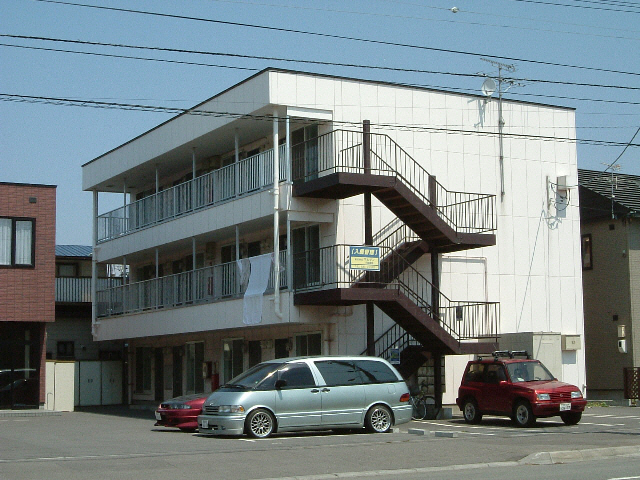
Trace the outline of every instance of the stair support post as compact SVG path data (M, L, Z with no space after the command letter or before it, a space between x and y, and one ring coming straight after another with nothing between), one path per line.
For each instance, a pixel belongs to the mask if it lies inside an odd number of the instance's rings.
M375 335L374 331L375 327L374 304L372 301L366 301L366 332L367 354L371 356L375 356ZM371 196L370 192L364 193L364 243L369 246L373 245L372 213ZM370 120L363 120L363 164L365 174L371 174Z
M436 351L432 353L433 357L434 373L434 395L436 407L436 411L440 411L442 407L442 397L443 393L442 376L442 352Z

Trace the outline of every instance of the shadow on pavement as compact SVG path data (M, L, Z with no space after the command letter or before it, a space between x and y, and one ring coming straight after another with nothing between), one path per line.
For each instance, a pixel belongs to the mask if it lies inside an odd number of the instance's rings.
M110 405L106 406L90 406L76 407L75 412L88 413L97 415L114 416L132 418L138 418L148 420L155 420L154 412L155 408L150 407L146 408L131 408L127 405Z

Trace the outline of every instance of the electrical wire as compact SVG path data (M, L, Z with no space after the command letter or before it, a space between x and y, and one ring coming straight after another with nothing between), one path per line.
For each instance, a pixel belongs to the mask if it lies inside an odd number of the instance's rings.
M266 120L273 121L273 117L269 115L248 114L225 111L214 111L191 108L167 107L139 104L129 104L113 102L101 102L97 101L50 97L18 95L14 94L0 93L0 101L28 103L40 103L64 106L71 106L95 108L165 113L181 115L185 114L200 116L205 116L262 121ZM412 125L389 123L372 123L371 125L382 130L393 130L440 133L468 135L495 136L498 132L484 132L444 127L431 127L424 125ZM508 138L547 141L555 141L590 145L613 146L625 146L626 142L620 142L592 139L586 139L552 136L509 133L502 133L503 137ZM360 123L332 120L333 125L354 126ZM291 117L290 121L294 123L305 123L309 119L298 117ZM634 147L640 147L640 145L629 142L628 145Z
M335 9L306 5L290 5L269 3L241 0L211 0L209 1L234 4L241 4L276 8L299 9L324 12L390 18L395 19L450 23L463 25L467 25L525 30L529 30L537 32L560 33L564 34L616 39L633 40L640 40L638 37L631 37L608 35L593 33L593 29L601 29L604 28L591 25L568 24L574 26L578 26L592 29L591 32L581 32L561 31L536 27L528 27L512 25L491 24L480 22L461 21L441 18L426 17L411 15L388 14L372 11L360 11ZM437 10L450 12L449 8L420 5L423 8L432 8ZM473 12L465 9L463 13L470 13L476 15L482 15L478 12ZM538 17L535 21L541 21ZM522 20L521 16L518 20Z
M219 20L190 16L138 10L77 3L59 0L34 0L39 2L81 7L160 17L203 22L273 31L352 41L381 45L416 49L478 57L483 57L511 61L580 69L628 75L640 76L638 72L627 72L615 70L552 62L493 55L481 53L439 48L412 44L354 37L343 35L307 31L287 28Z
M544 1L538 0L511 0L518 2L538 4L554 6L560 6L576 8L589 9L608 11L623 13L640 13L640 11L632 10L612 9L614 8L597 7L585 5L577 5L563 4Z
M190 54L213 56L224 56L228 57L308 64L382 70L388 71L445 75L461 77L478 78L486 76L479 73L460 73L418 69L369 65L349 63L333 62L266 56L249 55L220 52L215 52L164 47L157 47L101 42L65 39L35 36L0 34L0 37L28 40L32 40L106 47L135 49L157 51L173 53ZM504 77L504 82L526 82L601 88L605 88L629 90L640 90L640 87L609 84L600 84L524 78Z

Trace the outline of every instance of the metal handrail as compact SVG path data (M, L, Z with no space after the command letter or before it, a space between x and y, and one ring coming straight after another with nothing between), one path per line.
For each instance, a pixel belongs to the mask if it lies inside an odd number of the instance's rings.
M133 313L152 309L184 306L200 303L207 303L241 297L247 288L248 280L247 272L241 273L238 268L237 262L233 261L184 272L118 286L98 291L96 295L97 313L99 318L115 315ZM274 292L275 274L272 267L266 292ZM286 269L287 250L280 250L280 261L281 267ZM280 275L280 288L287 288L287 275Z
M443 220L457 232L472 233L481 233L496 230L495 205L495 195L454 191L445 188L389 136L385 134L370 133L371 163L365 167L362 143L363 132L338 129L292 146L292 179L294 183L308 181L321 176L336 172L357 173L368 173L398 177L417 196L426 204L432 207Z
M442 328L459 341L469 339L497 337L498 329L498 303L492 302L452 301L397 253L397 261L384 263L379 271L368 271L350 270L349 265L349 245L336 245L299 253L293 255L293 271L294 283L293 288L296 293L336 288L367 287L371 288L394 289L408 298L426 313L439 322ZM381 257L395 254L386 247L381 247Z
M232 200L238 197L264 190L273 187L273 149L269 149L230 165L221 168L153 194L98 216L98 244L150 226L169 221L179 216ZM280 182L288 181L288 172L287 163L283 161L280 165ZM279 155L286 159L286 144L279 146Z

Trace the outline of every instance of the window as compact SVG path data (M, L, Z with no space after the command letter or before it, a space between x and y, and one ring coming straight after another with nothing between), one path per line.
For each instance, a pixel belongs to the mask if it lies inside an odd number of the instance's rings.
M379 361L365 360L356 360L355 363L365 384L398 382L399 380L392 370L385 364Z
M328 361L318 361L314 363L322 375L327 385L332 386L357 385L362 383L360 376L351 362L335 360Z
M74 341L57 341L57 359L75 359L74 348Z
M311 285L316 284L320 281L320 234L318 225L313 225L308 227L298 228L292 231L292 244L294 263L294 286L297 288L303 288Z
M243 363L243 339L237 339L235 340L225 340L223 344L224 381L226 382L242 373L244 368Z
M197 343L190 343L186 345L187 390L187 394L196 393L202 393L204 390L204 381L202 367L204 360L204 342L199 342Z
M36 264L34 260L35 254L35 220L26 218L8 218L4 217L0 219L0 266L15 267L32 267Z
M153 349L150 347L137 347L136 350L135 364L136 380L136 393L143 393L151 391L152 383L152 367Z
M592 239L591 234L582 235L581 254L582 252L582 266L583 270L589 270L593 268L592 259Z
M252 367L258 364L262 361L262 352L261 341L257 340L253 341L248 341L248 353L249 367Z
M321 355L321 333L317 333L313 334L296 336L296 355L300 356Z
M66 264L58 264L57 267L58 273L57 277L77 277L77 265L75 264L68 263Z
M482 381L484 366L483 364L470 364L468 371L465 377L465 382L478 382Z
M504 367L500 364L492 364L486 366L485 373L484 382L487 383L496 384L502 381L506 380L506 375L504 371Z
M279 380L283 380L287 383L282 389L289 389L313 387L315 386L315 381L308 365L304 363L294 363L286 365L278 371Z

